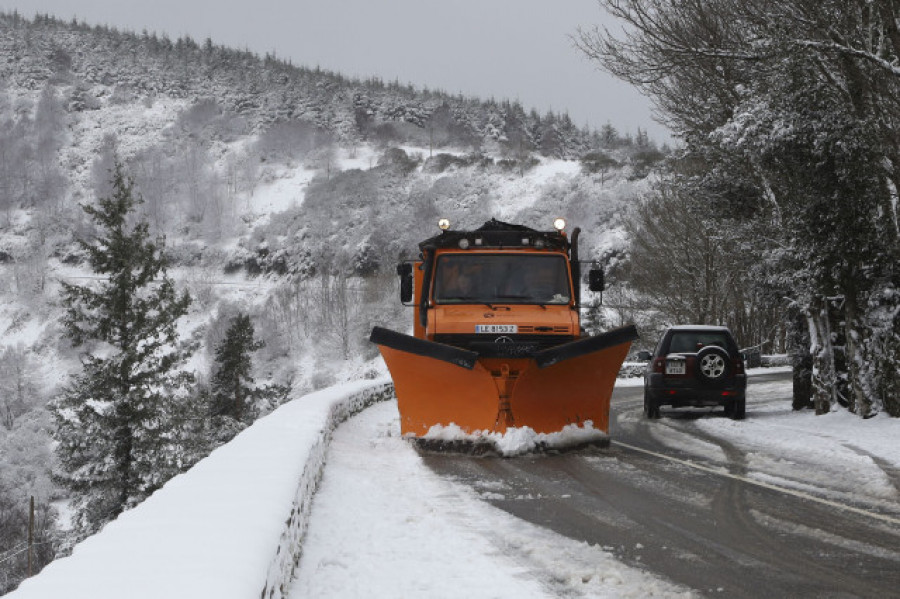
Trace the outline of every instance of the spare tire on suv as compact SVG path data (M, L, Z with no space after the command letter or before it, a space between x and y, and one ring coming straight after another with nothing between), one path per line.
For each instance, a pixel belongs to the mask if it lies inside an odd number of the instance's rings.
M697 372L698 376L709 381L718 381L729 374L729 367L731 360L726 350L716 345L709 345L702 348L697 354Z
M659 418L661 406L682 407L723 406L727 415L735 419L744 419L746 411L746 377L743 359L732 334L726 327L698 325L683 325L667 328L657 345L644 374L644 413L649 418Z

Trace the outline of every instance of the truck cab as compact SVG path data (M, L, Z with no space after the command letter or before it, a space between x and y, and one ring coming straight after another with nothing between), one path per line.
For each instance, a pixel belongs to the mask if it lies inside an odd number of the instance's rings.
M415 337L474 351L485 357L527 357L542 349L576 340L581 336L579 312L580 265L577 261L577 228L570 239L564 231L565 222L558 218L555 231L543 232L494 220L471 232L450 231L448 223L441 234L421 243L419 260L400 274L410 277L405 300L416 302ZM601 282L590 286L595 290L602 290ZM595 273L591 280L603 281Z

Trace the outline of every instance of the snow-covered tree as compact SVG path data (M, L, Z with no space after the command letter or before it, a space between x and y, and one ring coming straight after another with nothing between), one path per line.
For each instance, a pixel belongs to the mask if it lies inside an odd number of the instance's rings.
M212 378L210 391L211 411L212 416L226 416L238 422L249 423L255 419L256 413L252 402L256 391L252 374L252 353L265 346L264 342L255 338L255 329L248 314L240 313L233 318L223 340L216 348L215 361L215 371Z
M629 24L629 33L617 39L605 30L582 31L578 41L583 51L609 71L651 94L667 123L686 143L675 183L687 190L703 189L707 206L730 213L737 227L759 226L753 250L759 259L753 268L764 275L754 281L788 299L783 314L806 314L804 321L785 317L791 327L805 321L813 365L811 386L817 411L825 412L838 403L865 417L883 409L895 413L883 390L898 388L897 346L873 341L873 332L890 330L894 324L878 298L890 295L900 281L900 231L896 190L900 188L900 119L896 99L900 94L900 36L895 35L900 9L891 3L806 0L687 3L671 3L664 0L604 0L606 9ZM880 370L869 368L876 361L894 366Z
M83 208L99 229L93 241L80 241L92 269L103 281L89 287L63 283L63 296L67 311L64 320L67 335L74 346L84 348L83 368L53 405L56 427L58 480L74 494L77 532L88 535L123 511L142 500L182 467L177 444L179 435L172 425L178 402L185 400L189 376L176 371L188 352L178 347L177 320L185 315L191 299L186 292L179 295L167 273L168 260L163 251L163 239L150 240L147 221L130 224L140 199L135 197L132 183L117 162L112 175L113 194Z
M34 137L36 171L35 192L35 203L45 205L52 211L58 210L65 192L67 182L59 166L58 154L64 143L66 136L65 110L53 87L47 85L41 93L35 110Z
M629 280L634 288L643 294L647 308L666 315L674 322L733 326L744 303L736 298L747 291L743 289L738 245L721 226L716 214L705 210L705 203L671 185L661 185L652 197L636 208L633 220L627 223L631 242Z
M37 394L33 359L21 344L15 347L9 347L0 353L0 424L8 430L12 429L17 419L30 410L36 404Z

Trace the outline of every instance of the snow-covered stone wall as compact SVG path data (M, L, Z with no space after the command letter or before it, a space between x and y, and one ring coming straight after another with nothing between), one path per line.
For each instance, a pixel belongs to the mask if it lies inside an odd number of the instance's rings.
M177 476L141 504L107 525L102 531L78 544L71 555L51 563L37 576L28 580L6 597L16 599L62 597L69 599L156 599L163 597L242 599L249 597L282 598L300 556L302 537L308 522L312 499L323 470L327 448L335 428L347 418L375 402L393 397L393 388L387 378L343 384L297 398L264 417L182 475Z
M302 540L308 526L313 496L316 490L324 468L327 449L333 432L339 425L350 417L377 402L394 398L393 384L380 382L346 396L342 400L333 402L318 437L308 451L303 473L299 480L290 516L268 572L266 583L261 596L266 599L282 599L286 595L302 552Z

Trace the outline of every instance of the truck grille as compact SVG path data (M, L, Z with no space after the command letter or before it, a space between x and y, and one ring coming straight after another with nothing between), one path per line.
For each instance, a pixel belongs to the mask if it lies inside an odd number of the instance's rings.
M539 326L537 327L529 325L519 325L518 329L521 334L528 334L538 332L542 333L565 334L569 331L567 325L547 326Z
M499 335L443 334L436 334L433 341L477 352L479 356L488 357L529 357L538 351L572 341L577 338L569 335L531 334L521 334L525 327L519 326L520 333L513 335ZM533 330L535 327L527 327Z

